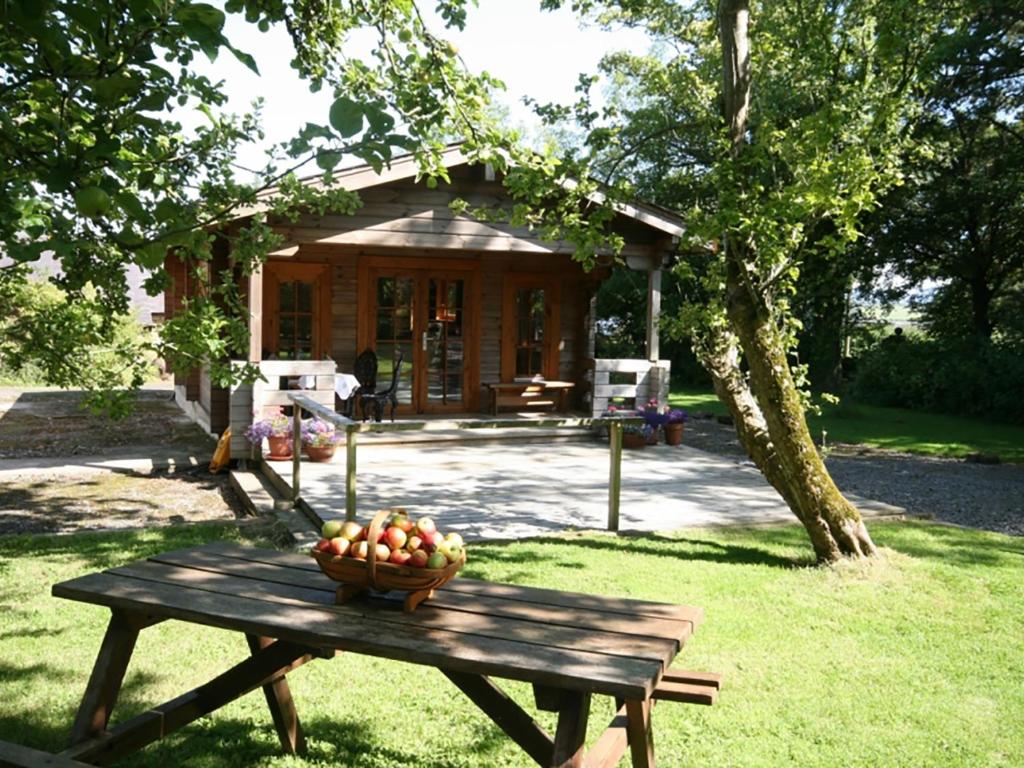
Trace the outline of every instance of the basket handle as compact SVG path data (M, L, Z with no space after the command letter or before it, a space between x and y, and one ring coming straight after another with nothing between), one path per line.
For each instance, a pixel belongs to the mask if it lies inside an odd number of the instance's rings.
M376 547L378 543L384 520L397 512L397 509L386 508L377 512L370 523L367 534L368 551L367 554L367 569L369 577L369 584L374 590L379 589L376 579Z

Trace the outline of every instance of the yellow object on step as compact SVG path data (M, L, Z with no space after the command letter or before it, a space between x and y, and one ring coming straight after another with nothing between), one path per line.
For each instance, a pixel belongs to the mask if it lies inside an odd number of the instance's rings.
M231 457L230 453L231 429L229 426L223 433L219 440L209 467L211 473L217 473L229 463Z

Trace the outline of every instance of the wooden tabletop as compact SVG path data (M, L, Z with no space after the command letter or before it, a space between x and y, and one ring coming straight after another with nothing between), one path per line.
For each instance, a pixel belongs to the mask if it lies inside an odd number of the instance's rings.
M378 599L358 600L345 605L334 605L335 583L322 574L313 559L303 555L218 543L159 555L129 565L59 583L52 588L56 596L164 618L175 619L291 641L314 647L349 651L439 667L445 670L521 680L544 686L646 700L702 617L700 608L486 582L457 577L411 615L402 612L400 602Z

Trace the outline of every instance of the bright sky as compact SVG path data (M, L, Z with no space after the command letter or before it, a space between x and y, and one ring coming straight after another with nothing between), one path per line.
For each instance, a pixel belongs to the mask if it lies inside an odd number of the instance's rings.
M471 71L486 70L506 83L507 92L498 99L510 109L513 122L529 127L537 125L531 111L521 104L522 96L529 95L541 102L572 102L579 73L594 72L601 57L608 51L626 49L647 50L646 36L635 31L604 32L591 27L583 29L571 11L540 12L538 0L479 0L479 8L471 9L465 32L446 31L439 20L433 31L455 43ZM326 123L332 95L328 92L310 93L288 64L293 54L290 39L282 27L263 33L237 15L229 15L225 34L239 48L255 56L262 76L258 78L228 53L222 52L215 63L198 62L200 69L213 79L223 79L229 99L228 110L242 113L257 96L265 98L263 121L268 145L290 139L305 122ZM249 168L261 166L264 147L251 147L242 153L238 161ZM431 0L419 0L425 14L432 8ZM186 126L195 122L181 115Z

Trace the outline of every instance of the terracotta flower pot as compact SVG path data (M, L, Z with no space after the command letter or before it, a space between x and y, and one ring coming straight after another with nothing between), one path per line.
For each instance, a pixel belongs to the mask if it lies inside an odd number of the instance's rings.
M312 462L329 462L334 455L336 446L333 445L319 446L306 445L305 452Z
M642 434L628 433L624 433L622 436L622 443L624 448L637 449L641 449L645 447L646 443L646 439Z
M672 422L665 425L666 444L674 446L680 445L682 442L684 430L684 422Z
M289 436L270 436L267 438L269 447L269 459L290 459L292 456L292 438Z

